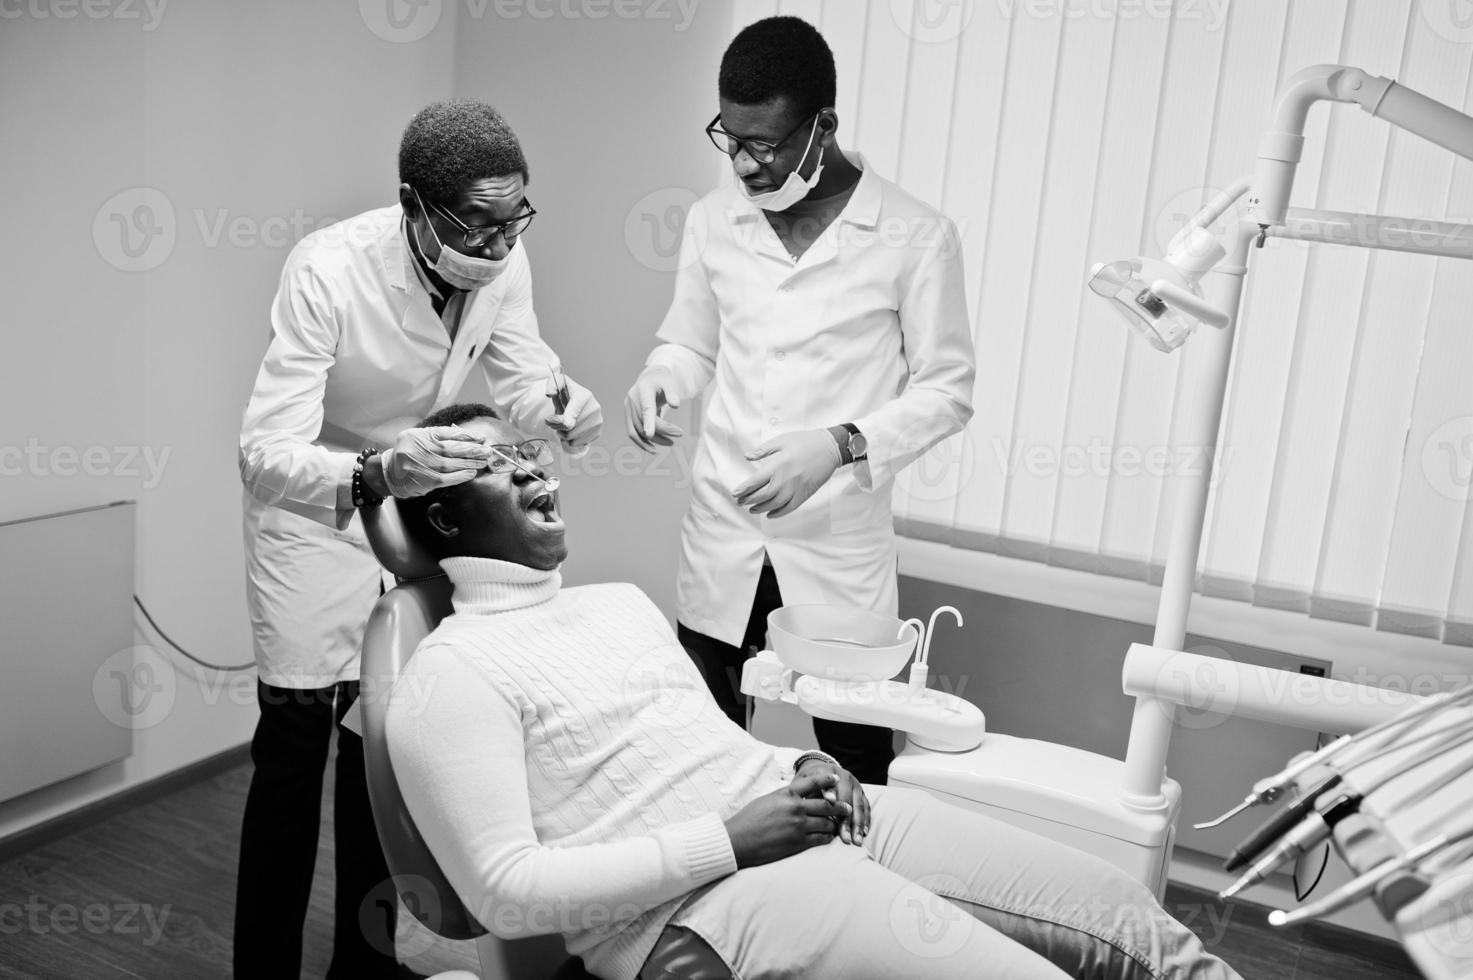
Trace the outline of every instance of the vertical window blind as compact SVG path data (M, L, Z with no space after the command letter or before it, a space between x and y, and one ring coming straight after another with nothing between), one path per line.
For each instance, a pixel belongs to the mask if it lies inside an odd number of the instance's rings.
M1190 348L1164 356L1137 339L1084 285L1093 262L1161 252L1182 221L1251 166L1280 81L1309 64L1343 63L1391 78L1466 112L1473 101L1473 35L1429 0L1230 2L1226 0L737 0L733 28L776 14L799 15L819 27L836 53L840 144L957 222L963 243L978 364L973 423L904 472L895 493L897 525L905 535L1106 574L1159 581L1170 525L1170 474L1202 465L1208 447L1174 446L1190 392ZM1473 262L1273 239L1251 255L1198 579L1204 593L1468 645L1473 639ZM1351 107L1321 105L1312 111L1291 205L1456 221L1473 220L1473 164Z

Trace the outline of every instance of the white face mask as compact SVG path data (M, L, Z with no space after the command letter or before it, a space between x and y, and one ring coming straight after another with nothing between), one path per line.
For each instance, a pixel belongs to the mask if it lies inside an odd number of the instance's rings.
M754 195L740 177L736 178L742 193L753 205L764 210L782 212L805 198L818 183L823 169L823 149L821 145L817 164L810 178L805 181L799 174L813 143L817 122L816 118L803 156L798 165L788 176L781 187Z
M463 290L473 290L487 285L504 272L511 255L495 260L468 256L448 247L440 240L421 198L415 189L415 194L439 251L438 257L432 264L433 269L448 285Z

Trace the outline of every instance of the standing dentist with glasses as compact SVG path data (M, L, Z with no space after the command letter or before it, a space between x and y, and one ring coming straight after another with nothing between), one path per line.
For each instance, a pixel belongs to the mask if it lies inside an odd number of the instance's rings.
M378 842L365 784L361 738L338 724L359 692L359 650L363 627L381 591L380 570L354 512L390 497L412 497L468 480L487 465L504 465L479 437L452 427L418 428L418 420L453 402L473 369L484 373L495 409L527 432L550 427L565 448L576 452L599 437L602 411L589 390L567 380L567 404L554 414L547 391L548 368L558 360L539 335L526 248L518 244L536 213L523 191L529 171L518 140L499 113L483 102L461 101L430 105L409 122L399 150L399 204L359 215L305 237L288 256L271 313L272 336L242 422L239 462L246 493L244 521L248 603L254 634L261 715L250 747L254 769L243 820L234 938L235 977L289 980L300 975L303 928L314 870L323 776L332 730L338 731L335 792L336 887L334 945L328 980L404 977L394 955L395 894Z
M858 154L845 154L836 142L835 63L822 35L800 18L775 16L740 31L723 56L719 77L720 112L705 131L717 149L731 157L735 180L697 201L688 214L674 293L655 348L625 401L627 431L634 443L651 452L685 434L661 413L705 392L708 401L693 464L693 501L683 523L677 589L678 635L730 719L744 724L746 708L738 687L743 662L762 646L768 612L785 604L834 603L897 614L897 563L890 490L896 473L969 421L975 368L958 235L952 221L875 173ZM861 782L884 783L893 752L889 730L815 719L818 745Z

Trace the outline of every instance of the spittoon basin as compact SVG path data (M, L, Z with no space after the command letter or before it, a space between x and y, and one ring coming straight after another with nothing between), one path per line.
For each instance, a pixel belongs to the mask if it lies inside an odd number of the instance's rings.
M809 604L785 606L774 611L768 617L769 639L773 650L783 665L803 674L840 681L880 681L894 677L904 666L915 646L918 636L915 626L893 617L850 606Z

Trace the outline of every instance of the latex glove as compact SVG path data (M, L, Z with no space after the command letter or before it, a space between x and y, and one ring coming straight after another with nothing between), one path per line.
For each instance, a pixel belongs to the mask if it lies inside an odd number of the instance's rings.
M849 813L839 825L839 837L846 843L860 845L869 831L870 815L870 804L860 782L848 771L827 761L815 758L805 762L795 775L794 782L803 777L816 777L828 774L836 775L839 783L832 789L824 790L822 795L829 801L849 805Z
M674 393L675 379L669 368L654 366L645 369L628 392L625 403L627 433L634 444L649 453L654 453L657 446L672 446L675 439L685 434L681 427L662 419L664 407L679 408L680 401Z
M552 415L544 422L556 432L564 448L570 452L579 453L584 450L596 440L601 432L603 421L602 408L590 390L569 378L565 378L569 396L568 406L563 413Z
M486 465L488 453L484 441L478 435L450 426L427 428L411 428L400 433L393 447L383 454L382 464L385 481L393 495L399 498L420 496L438 487L459 484L474 478Z
M747 507L751 513L780 517L798 508L826 483L841 464L842 458L835 438L825 428L790 432L775 438L745 456L750 461L764 461L755 474L732 492L739 505Z

